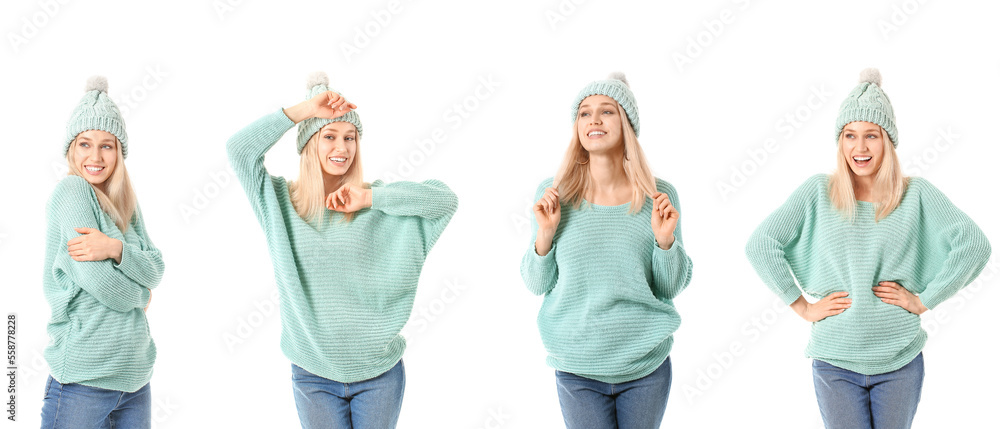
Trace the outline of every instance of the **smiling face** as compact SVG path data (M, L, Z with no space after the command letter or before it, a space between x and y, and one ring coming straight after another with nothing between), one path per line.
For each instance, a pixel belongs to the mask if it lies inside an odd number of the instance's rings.
M357 145L357 132L355 126L351 123L338 121L325 125L318 133L318 153L320 164L324 173L334 176L344 176L354 161Z
M105 131L97 130L89 130L79 133L71 145L72 163L86 180L93 185L101 187L113 173L116 167L118 150L118 141L114 135Z
M857 121L846 124L842 132L841 141L841 152L851 169L856 176L874 176L878 171L882 163L884 145L882 128L877 124L861 121Z
M619 114L618 103L610 97L603 95L593 95L584 99L580 104L577 115L576 126L579 139L584 148L590 153L607 151L623 145L622 124L623 119Z

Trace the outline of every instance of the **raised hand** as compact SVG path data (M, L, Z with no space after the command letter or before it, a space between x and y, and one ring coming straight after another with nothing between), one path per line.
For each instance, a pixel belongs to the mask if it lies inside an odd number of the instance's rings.
M357 106L349 102L340 95L332 91L327 91L317 95L294 106L284 109L285 114L294 122L298 123L306 119L314 117L328 119L336 119L357 108Z
M551 248L553 239L561 218L561 209L559 199L558 190L554 187L550 187L545 189L542 197L533 205L533 210L538 227L536 236L535 249L537 254L543 256L547 254Z
M817 322L831 316L838 315L842 313L851 306L852 300L848 297L848 292L836 292L828 295L816 303L811 304L801 295L791 306L802 318L810 322Z
M358 185L348 184L344 184L337 190L327 195L326 202L327 209L345 213L351 213L372 206L372 193L371 189L366 189Z
M922 303L918 296L915 295L908 290L897 283L889 281L881 281L878 286L872 288L874 294L886 303L898 306L914 314L918 315L928 310Z
M81 227L73 229L81 235L70 240L67 242L69 255L76 261L98 261L108 259L114 259L116 263L120 263L123 249L123 245L121 241L109 237L97 229Z
M667 193L658 192L653 195L654 203L651 219L651 226L658 246L662 249L669 250L674 241L674 232L680 217L679 212L670 201Z

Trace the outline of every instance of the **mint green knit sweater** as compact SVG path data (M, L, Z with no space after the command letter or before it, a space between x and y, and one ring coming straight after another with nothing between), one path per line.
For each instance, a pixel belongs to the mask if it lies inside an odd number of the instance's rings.
M545 296L537 320L543 343L548 353L547 364L555 369L607 383L621 383L641 378L655 371L669 355L680 318L672 301L691 281L692 264L684 249L680 221L674 233L675 241L669 251L658 248L651 226L652 200L648 196L641 211L633 215L629 214L629 204L606 206L583 203L578 210L565 203L561 208L561 218L550 252L540 257L533 248L538 227L532 216L532 238L521 264L521 275L530 292ZM665 193L680 212L680 206L675 189L667 182L657 179L657 190ZM553 183L550 177L538 187L535 197L536 202Z
M862 374L873 375L895 371L915 358L926 342L927 334L921 327L919 317L900 307L882 302L871 289L882 281L894 281L919 296L925 307L932 309L975 279L984 267L991 253L989 242L978 226L925 179L911 178L900 204L889 216L875 222L875 204L861 201L856 204L856 219L853 224L832 206L828 194L828 175L820 174L810 178L793 193L791 197L759 226L747 243L746 254L765 284L787 304L794 302L802 293L796 283L813 298L821 298L835 292L848 292L853 305L844 312L813 323L806 356Z
M149 301L150 291L160 283L164 267L160 254L148 237L141 212L137 209L132 221L124 234L101 208L91 185L82 176L70 175L60 181L53 192L47 206L47 225L43 282L44 294L51 308L51 316L47 329L51 341L44 352L52 377L62 384L75 383L116 391L135 392L150 381L156 352L143 309ZM73 229L82 227L95 228L124 244L120 265L111 259L96 261L75 261L69 256L67 241L81 235Z
M254 122L230 138L227 147L230 162L247 195L266 238L279 291L282 323L281 349L293 363L314 374L340 382L354 382L373 378L391 369L402 357L406 342L400 333L410 316L419 276L426 256L457 209L457 196L441 181L372 183L372 207L358 211L350 222L342 222L343 214L326 209L322 228L318 230L298 216L290 200L285 178L268 175L264 165L264 154L295 124L280 110Z

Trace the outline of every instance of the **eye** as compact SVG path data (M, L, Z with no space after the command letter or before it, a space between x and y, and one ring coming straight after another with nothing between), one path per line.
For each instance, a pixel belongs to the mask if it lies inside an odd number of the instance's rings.
M606 114L613 114L613 112L609 110L607 110L602 113Z
M355 137L353 136L349 136L344 139L347 141L354 141L355 139Z
M867 138L872 139L874 139L878 137L874 134L869 134L868 133Z
M79 141L79 146L84 148L88 148L89 147L89 143L81 141L80 143Z
M845 134L844 137L846 139L853 139L854 137L854 135L852 134Z
M100 147L103 149L113 149L111 145L109 144L105 144Z
M327 139L332 140L336 138L332 135L325 135L324 138Z

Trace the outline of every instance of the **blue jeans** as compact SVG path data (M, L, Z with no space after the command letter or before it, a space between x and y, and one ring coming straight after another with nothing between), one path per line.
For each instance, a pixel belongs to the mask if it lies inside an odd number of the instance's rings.
M819 360L813 360L813 379L819 405L826 428L849 429L857 428L870 429L910 428L919 402L924 374L923 357L921 353L909 363L896 371L870 376L861 374L834 366Z
M671 385L672 371L669 355L664 363L652 373L640 379L618 384L610 384L560 371L556 371L556 381L559 399L565 423L568 429L593 428L597 429L632 428L652 429L659 428L663 418Z
M119 428L126 429L151 427L151 391L148 383L134 393L130 393L87 386L75 383L62 384L49 376L46 383L42 410L41 429L72 428L88 429L101 428Z
M292 363L292 377L295 402L301 425L305 429L321 428L386 429L395 428L400 413L405 385L405 370L401 359L395 366L388 371L371 379L349 383L333 381L311 373Z

